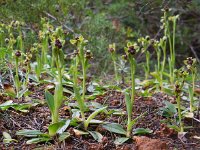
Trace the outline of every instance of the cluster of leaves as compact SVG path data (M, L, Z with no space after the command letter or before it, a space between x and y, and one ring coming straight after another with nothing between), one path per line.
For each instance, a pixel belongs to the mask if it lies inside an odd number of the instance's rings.
M122 131L127 134L125 134L127 138L117 139L118 142L122 140L124 142L130 138L132 133L132 127L143 114L132 121L132 107L134 102L135 88L135 70L136 65L134 56L135 56L137 46L129 42L125 50L127 57L129 60L132 67L134 67L132 71L132 83L131 100L127 93L126 101L128 116L127 131L125 131L120 124L114 124L93 119L100 113L110 114L114 112L108 112L106 106L98 105L95 104L91 107L96 109L90 109L85 103L86 95L86 88L87 70L89 66L89 60L93 57L91 52L87 48L88 41L81 36L76 37L69 42L74 45L77 50L72 54L71 69L66 68L64 48L66 35L62 27L58 27L54 28L44 17L41 21L42 28L38 34L38 42L33 44L29 51L24 48L24 41L22 33L22 28L24 24L18 21L12 21L9 25L1 24L2 33L1 34L1 44L2 42L1 48L5 50L1 55L1 61L10 64L5 70L10 70L11 80L2 75L2 79L1 83L3 88L2 93L3 96L10 96L19 100L19 101L28 97L31 92L28 88L31 83L39 84L48 83L54 84L53 85L54 94L50 93L48 87L45 91L45 99L50 110L52 123L48 127L48 133L43 133L37 130L31 130L25 129L17 132L16 135L22 135L33 138L27 141L27 144L49 141L52 140L54 136L59 135L59 141L63 141L70 136L70 133L64 131L71 125L78 128L81 130L74 129L75 133L81 135L90 134L99 142L103 137L98 131L90 131L88 128L90 123L101 124L105 124L104 128L112 132L113 128L116 128L117 132ZM76 103L78 104L78 109L73 109L74 113L70 119L60 119L59 110L65 99L64 92L72 95L76 101L73 107L76 107ZM15 111L27 112L29 108L37 105L38 104L26 103L17 104L12 101L8 101L0 105L0 108L4 111L11 108L17 110ZM6 143L13 142L17 142L5 131L4 136ZM135 134L144 134L151 133L151 131L142 128L135 131ZM79 65L81 66L82 72L82 85L78 84L79 76ZM64 90L63 84L73 88L74 92ZM86 119L85 112L92 111ZM78 126L79 123L83 123L83 126ZM20 75L24 68L24 74ZM71 75L73 78L67 77ZM16 30L18 32L14 34ZM48 81L47 79L51 80L53 81Z
M44 17L49 17L54 25L62 25L68 32L79 33L85 37L90 41L89 48L98 55L95 57L96 63L94 68L98 68L98 66L105 66L94 71L100 70L103 72L107 72L107 67L110 62L109 56L106 50L107 44L115 42L120 49L123 49L123 44L127 38L136 39L143 35L150 35L151 38L157 33L161 25L160 22L160 17L163 15L159 8L167 7L172 8L171 15L180 14L180 19L177 25L179 30L176 39L177 54L183 54L188 53L192 55L191 47L199 56L197 49L199 45L199 39L198 41L199 33L194 31L199 29L198 19L199 13L199 9L200 4L198 0L194 0L190 2L184 0L182 3L175 1L169 1L157 0L152 3L150 3L144 0L139 2L127 0L113 1L106 0L102 1L94 0L67 0L69 1L62 0L56 1L52 0L36 1L26 0L28 1L18 0L17 1L9 0L2 3L0 13L2 17L2 21L8 22L13 19L27 22L27 26L25 28L26 36L26 40L25 44L30 46L30 40L36 40L36 36L34 34L30 34L29 29L33 29L34 31L38 31L40 24L39 24L41 16ZM130 36L130 29L134 31Z

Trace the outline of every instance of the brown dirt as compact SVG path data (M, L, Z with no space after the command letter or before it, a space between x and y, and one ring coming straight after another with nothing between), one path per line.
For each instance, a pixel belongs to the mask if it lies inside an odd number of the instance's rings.
M133 136L133 140L129 140L128 142L121 145L117 146L113 143L114 139L120 135L111 133L107 131L100 126L90 126L90 129L98 131L103 135L103 141L100 143L96 142L90 135L84 136L77 136L73 134L71 126L68 130L71 134L70 138L64 141L65 142L58 143L56 139L51 142L39 144L26 145L27 138L15 135L16 131L23 129L36 129L44 132L48 132L48 126L51 120L50 116L50 112L47 106L42 104L32 107L28 113L24 113L16 111L11 109L4 111L0 111L0 149L5 150L3 149L27 150L37 148L48 150L58 149L62 150L66 149L79 150L91 150L95 149L102 150L106 150L108 149L113 150L117 149L118 150L162 150L166 149L173 150L175 147L179 150L191 150L200 149L200 140L194 139L193 136L200 136L200 125L198 122L185 120L185 126L189 126L193 125L193 128L189 129L186 137L187 141L184 142L177 138L177 134L174 130L170 129L165 125L160 122L164 118L158 114L159 108L164 106L163 100L167 100L171 101L174 97L169 97L161 93L157 93L150 98L136 97L135 102L133 114L133 118L137 117L142 113L147 112L147 114L142 118L138 121L134 128L148 128L154 131L152 134L140 137L141 136ZM95 101L105 105L108 105L108 109L119 109L126 110L124 101L124 97L121 92L113 91L107 91L106 94L97 97ZM119 123L126 127L125 124L126 116L120 116L112 115L108 117L104 114L101 114L96 117L102 120ZM32 88L33 98L43 101L44 97L42 96L44 87ZM3 144L3 140L2 133L4 131L8 132L12 138L19 141L16 143L12 143L8 145ZM70 114L67 107L64 105L60 111L61 118L69 118ZM0 100L1 103L10 98L5 98Z

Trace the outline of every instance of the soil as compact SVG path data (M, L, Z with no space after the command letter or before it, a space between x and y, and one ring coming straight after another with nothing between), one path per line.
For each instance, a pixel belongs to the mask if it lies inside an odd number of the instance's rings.
M5 111L0 111L0 149L4 150L4 149L8 150L12 149L17 150L28 150L32 149L51 150L55 149L60 150L94 150L156 150L172 150L176 149L181 150L196 150L200 149L200 140L193 137L195 136L200 137L200 123L194 120L184 120L184 126L193 126L193 128L186 130L187 134L185 135L184 140L178 138L178 133L172 129L168 128L165 124L161 123L161 120L167 119L160 115L160 108L164 106L164 100L174 101L174 98L166 95L162 93L156 93L151 97L143 97L135 96L135 102L133 112L133 118L137 117L142 113L147 112L136 124L133 128L148 128L153 131L151 134L142 136L132 136L132 138L125 143L121 145L115 145L113 141L117 137L119 137L119 135L111 133L105 130L101 125L95 126L90 126L90 129L95 130L99 132L103 135L103 139L101 143L99 143L93 139L90 135L79 136L74 134L72 127L70 127L66 130L72 135L68 139L63 142L58 142L57 138L47 143L35 144L27 145L26 142L29 139L24 137L15 135L16 131L24 129L32 129L39 130L43 132L48 132L48 126L51 121L50 112L46 104L42 103L38 105L30 108L29 112L25 113L9 109ZM113 90L109 90L103 95L99 96L94 100L97 102L108 106L108 109L120 109L124 112L126 109L124 99L124 95L120 92ZM104 113L98 115L96 119L112 122L120 123L126 129L125 122L127 115L110 115L108 118ZM45 87L43 86L35 86L30 89L33 93L31 99L38 99L42 102L44 101L43 95ZM19 142L13 142L6 145L3 143L3 139L2 132L5 131L9 133L13 139L15 139ZM64 105L60 110L60 114L61 118L69 118L70 116L69 109ZM11 98L8 97L0 97L0 104ZM25 99L18 100L14 99L13 102L24 103Z

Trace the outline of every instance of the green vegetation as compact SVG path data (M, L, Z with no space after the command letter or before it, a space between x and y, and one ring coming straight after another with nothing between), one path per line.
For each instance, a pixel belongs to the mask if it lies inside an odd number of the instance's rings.
M12 118L12 115L25 114L32 115L35 126L21 126L14 121L18 128L13 131L8 127L0 126L2 133L2 142L7 146L20 142L22 135L27 145L40 143L51 144L66 142L73 139L83 137L85 141L91 137L98 142L102 143L111 138L116 145L124 144L135 135L142 135L153 134L159 137L155 128L162 128L161 123L165 124L167 129L178 135L191 131L186 129L191 128L196 134L194 120L199 121L199 105L198 101L199 77L199 54L195 46L200 44L196 40L199 33L192 33L193 29L182 27L185 23L183 18L187 14L178 9L182 4L170 8L166 6L173 6L177 2L170 2L166 3L158 0L150 4L144 0L139 3L126 0L115 1L109 0L100 1L74 0L64 0L24 1L20 0L14 1L3 1L0 11L4 16L0 25L0 116ZM187 7L186 12L194 9L196 13L200 13L195 6L200 4L196 1L192 1ZM42 114L46 115L44 124L38 125L37 118ZM153 12L158 13L156 22L149 23L149 19L153 19ZM192 53L185 53L183 57L182 47L190 48ZM158 124L151 128L152 123L148 122L151 118ZM137 5L146 4L138 10ZM155 9L158 4L162 10ZM191 125L184 119L190 119ZM24 13L27 7L31 8ZM161 98L155 97L157 93ZM110 94L111 100L107 100ZM154 116L160 116L155 120ZM17 6L21 8L18 12ZM147 125L141 123L146 121ZM145 13L149 18L145 18ZM179 139L184 140L183 136Z

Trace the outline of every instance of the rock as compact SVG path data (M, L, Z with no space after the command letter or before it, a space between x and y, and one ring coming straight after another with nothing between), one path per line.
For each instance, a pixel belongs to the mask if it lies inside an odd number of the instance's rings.
M136 143L137 150L167 150L167 144L164 142L158 139L153 139L143 136L135 136L134 139Z

